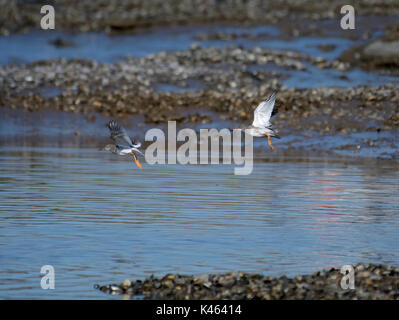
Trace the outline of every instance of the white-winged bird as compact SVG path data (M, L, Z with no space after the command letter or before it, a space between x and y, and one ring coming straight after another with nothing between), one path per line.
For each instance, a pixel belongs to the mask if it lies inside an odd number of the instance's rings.
M270 122L270 118L278 112L276 111L273 112L276 96L276 92L274 92L268 99L260 103L257 107L254 112L254 118L253 123L244 129L236 128L240 130L245 130L245 132L255 137L267 137L269 145L273 151L274 149L271 143L271 137L280 138L277 133L272 127Z

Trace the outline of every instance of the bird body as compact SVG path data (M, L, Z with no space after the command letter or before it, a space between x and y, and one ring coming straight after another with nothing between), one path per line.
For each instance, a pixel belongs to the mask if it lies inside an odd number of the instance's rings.
M277 137L277 135L273 129L269 128L263 128L255 127L252 125L250 125L246 130L247 133L255 137L264 137L268 134L273 137Z
M254 112L254 119L252 124L245 128L245 132L255 137L268 137L268 143L272 150L275 150L271 143L271 137L280 138L277 133L273 128L270 122L271 117L277 112L273 111L276 97L275 91L268 99L260 103L257 107Z
M139 154L143 155L141 151L138 149L141 145L141 143L131 139L124 128L120 124L113 120L106 124L110 131L111 135L110 134L111 139L116 143L114 144L107 144L103 149L119 155L133 155L137 166L142 169L142 167L137 158L135 152L139 153Z
M112 144L108 144L102 149L109 151L110 151L115 154L121 155L123 155L121 156L130 154L133 152L137 152L141 154L142 155L141 151L136 148L132 147L131 148L117 145Z

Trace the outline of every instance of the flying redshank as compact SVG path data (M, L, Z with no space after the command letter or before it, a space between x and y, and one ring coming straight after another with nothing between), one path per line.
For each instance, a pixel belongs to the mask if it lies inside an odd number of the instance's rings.
M245 132L255 137L267 137L270 148L274 151L274 148L271 143L271 137L280 138L277 133L272 127L270 122L270 118L277 113L277 109L273 112L276 96L275 91L268 99L260 103L257 107L254 112L254 119L252 124L247 127L243 129L237 128L239 130L245 130Z
M111 139L116 143L114 144L108 144L102 148L105 150L110 151L113 153L120 155L126 155L131 154L134 158L136 164L141 170L142 167L138 160L137 155L136 157L135 151L143 155L138 149L141 145L141 143L137 141L131 139L124 128L114 120L111 120L107 125L110 131L111 135L110 134Z

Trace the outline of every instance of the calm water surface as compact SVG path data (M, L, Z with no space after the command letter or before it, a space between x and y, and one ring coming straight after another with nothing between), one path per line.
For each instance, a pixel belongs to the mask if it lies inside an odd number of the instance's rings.
M132 279L175 272L190 274L215 273L235 270L275 275L308 273L319 269L363 262L399 264L399 230L398 166L384 162L377 166L319 159L255 162L253 174L246 176L235 176L231 165L144 165L144 170L139 171L131 160L100 152L95 149L73 148L16 147L2 145L0 152L0 298L49 298L98 299L111 297L93 289L93 285L120 282L127 278ZM40 268L47 263L55 267L56 290L41 290L40 285Z

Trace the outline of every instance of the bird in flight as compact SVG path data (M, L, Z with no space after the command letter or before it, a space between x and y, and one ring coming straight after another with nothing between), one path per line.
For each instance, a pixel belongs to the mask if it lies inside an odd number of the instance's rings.
M274 92L268 99L260 103L257 107L254 112L254 119L252 124L245 128L244 127L245 132L255 137L267 137L270 148L274 151L274 148L271 143L271 137L280 138L277 133L272 127L270 121L271 117L277 113L277 109L273 111L276 97L276 92ZM236 129L243 130L238 128Z
M114 142L116 144L108 144L102 148L104 150L111 151L112 153L120 155L126 155L131 154L134 158L136 164L141 170L142 167L138 160L138 159L135 153L136 152L143 155L141 151L137 149L141 146L141 143L137 141L131 139L124 128L120 124L113 120L111 120L107 125L110 131L110 137Z

